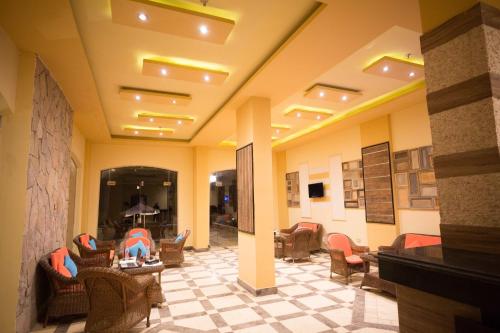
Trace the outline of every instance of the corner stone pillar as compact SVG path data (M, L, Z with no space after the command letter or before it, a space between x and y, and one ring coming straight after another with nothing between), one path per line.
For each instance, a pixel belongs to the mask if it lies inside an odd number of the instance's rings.
M421 47L425 62L425 72L427 87L427 100L434 150L434 163L440 203L441 231L444 248L460 249L478 252L500 254L500 181L500 9L479 2L467 10L425 33L421 38ZM422 10L422 20L425 29L426 17L431 18L437 14Z

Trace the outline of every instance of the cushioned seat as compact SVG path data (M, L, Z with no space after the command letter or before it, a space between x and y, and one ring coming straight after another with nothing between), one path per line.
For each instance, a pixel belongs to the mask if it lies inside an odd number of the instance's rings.
M358 246L346 235L338 233L330 233L325 238L325 246L329 251L331 259L331 268L330 279L333 272L340 275L344 276L347 284L351 275L357 272L369 272L369 264L364 262L359 256L360 254L369 252L369 248L365 246Z
M363 260L357 255L353 255L346 257L346 259L347 263L352 264L359 264L363 263Z

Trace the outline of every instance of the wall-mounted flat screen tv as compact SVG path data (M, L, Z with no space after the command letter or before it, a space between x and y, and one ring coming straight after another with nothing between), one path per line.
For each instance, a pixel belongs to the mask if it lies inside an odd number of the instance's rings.
M322 181L321 183L317 183L309 184L308 186L309 198L320 198L324 196L324 187Z

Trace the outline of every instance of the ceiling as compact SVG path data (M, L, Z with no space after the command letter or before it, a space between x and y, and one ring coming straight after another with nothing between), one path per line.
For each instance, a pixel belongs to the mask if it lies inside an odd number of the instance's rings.
M181 122L162 126L174 129L173 133L161 133L163 138L182 140L189 140L207 120L258 66L279 43L315 8L316 2L312 0L293 0L293 7L288 0L269 1L265 0L209 0L209 6L223 9L234 19L235 25L224 44L206 42L174 34L167 27L166 32L153 31L145 24L145 28L114 23L120 5L131 3L144 7L144 13L148 10L147 5L152 2L127 0L115 1L114 14L111 1L93 0L71 0L72 7L94 77L111 135L116 137L129 136L147 136L159 138L159 133L142 131L142 127L160 127L156 118L148 125L137 120L137 113L148 112L192 117L196 120L191 124ZM190 62L197 66L222 69L230 74L220 85L208 84L202 80L193 82L185 75L177 76L181 79L172 79L173 69L169 69L171 73L166 77L143 75L143 60L152 58L177 62L181 60ZM167 103L150 103L121 99L119 93L120 87L131 87L150 90L171 92L191 95L191 102L187 105ZM129 16L132 20L140 23L136 9L130 9ZM136 131L124 131L125 126L139 126ZM198 15L193 14L193 26L196 27ZM171 10L153 6L160 11L168 12ZM191 4L199 4L199 1L191 0ZM149 20L155 19L152 13ZM174 2L163 0L166 4Z
M424 84L420 78L408 82L363 72L365 68L380 57L387 55L403 58L410 52L410 62L421 62L419 39L421 32L418 0L382 0L378 1L312 0L210 0L206 8L201 7L198 0L44 0L43 4L36 0L2 0L0 4L0 23L20 49L38 53L54 75L75 111L75 123L87 139L93 142L125 141L129 139L196 145L218 145L235 139L235 111L250 96L266 96L271 100L273 124L284 125L275 135L274 145L287 146L291 140L297 142L314 131L318 132L361 112L375 114L374 107L410 95L420 101L426 99L423 93L413 94L416 90L423 91ZM152 24L156 15L189 15L183 26L200 27L200 17L221 21L222 31L211 41L206 41L194 31L188 32L170 24ZM361 96L341 103L303 97L306 91L317 83L359 90ZM294 106L319 108L332 114L328 119L310 120L284 116ZM135 88L154 91L152 99L137 101L133 92L127 97L120 93L120 88ZM141 27L137 6L144 6L151 27ZM224 73L219 84L201 79L206 73ZM173 73L179 68L169 67L169 78L159 74L166 62L179 66L181 72ZM166 102L160 102L157 91L171 93ZM176 94L183 97L182 103L173 104ZM162 119L149 120L149 115L162 115ZM113 15L113 6L119 4L121 10ZM170 131L156 132L159 126ZM146 67L159 62L161 67ZM159 8L149 12L151 4ZM154 131L140 130L153 127Z

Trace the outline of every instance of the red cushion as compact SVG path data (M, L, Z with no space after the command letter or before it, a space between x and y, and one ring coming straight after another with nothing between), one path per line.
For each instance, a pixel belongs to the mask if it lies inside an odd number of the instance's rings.
M319 226L316 223L300 222L298 226L298 228L306 228L310 229L314 232L316 232Z
M421 247L426 246L437 245L441 244L441 237L439 236L426 235L412 234L410 233L405 235L405 248L410 248Z
M80 237L80 241L82 244L84 246L89 249L92 249L91 245L89 244L90 236L87 234L82 234Z
M131 236L137 233L142 233L143 236L146 237L148 236L148 231L146 229L142 228L134 228L129 231L129 235Z
M64 257L69 254L67 248L62 248L58 249L52 253L51 254L51 264L53 268L61 274L66 277L70 277L72 276L68 269L64 266Z
M329 235L327 240L330 248L333 249L339 249L344 251L344 256L348 257L352 255L352 251L350 243L346 235L340 234L332 234L330 235Z
M130 247L134 245L140 241L147 247L149 248L150 246L150 240L144 237L136 237L134 238L128 238L125 242L126 247Z
M357 255L353 255L346 257L346 260L348 264L359 264L363 263L362 259Z

